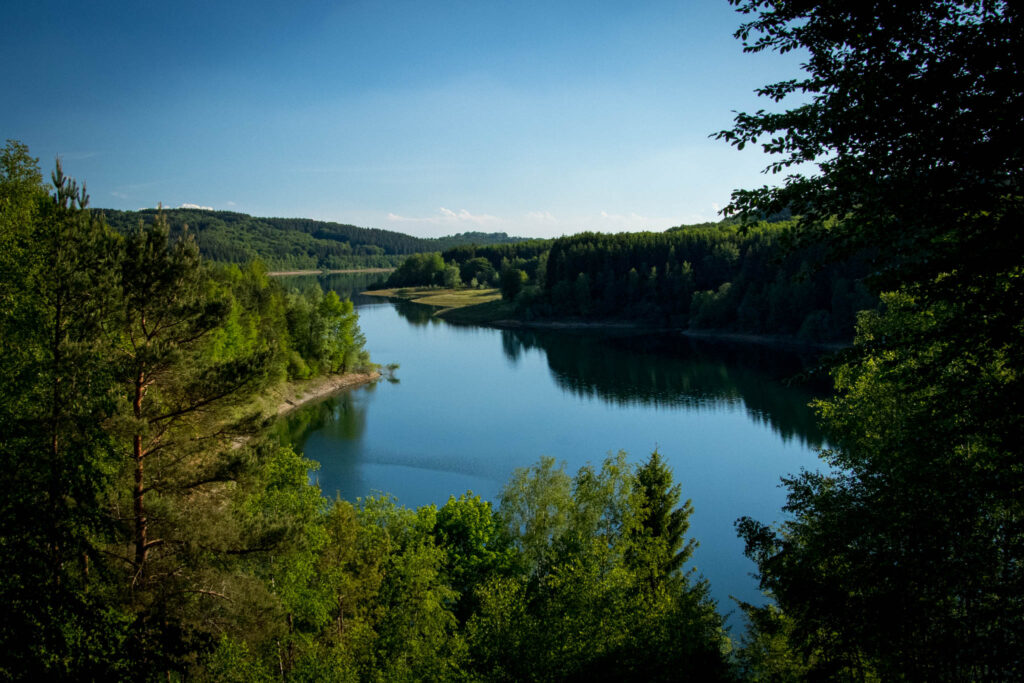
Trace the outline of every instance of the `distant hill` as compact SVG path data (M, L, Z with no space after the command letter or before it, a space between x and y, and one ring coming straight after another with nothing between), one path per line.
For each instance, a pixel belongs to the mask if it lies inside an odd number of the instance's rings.
M395 267L407 254L440 251L471 243L480 246L521 242L526 238L511 237L505 233L470 232L438 238L421 238L398 232L309 219L289 218L262 218L234 212L197 209L163 209L174 233L182 231L186 225L195 236L203 256L217 262L243 263L260 257L271 269L327 269L361 267ZM139 222L152 223L158 210L125 211L97 209L113 228L123 233L137 226Z

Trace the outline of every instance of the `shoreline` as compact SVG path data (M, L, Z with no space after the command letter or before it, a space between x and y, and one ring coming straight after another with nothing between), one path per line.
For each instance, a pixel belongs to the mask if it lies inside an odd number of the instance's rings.
M524 321L508 319L474 323L482 326L500 329L525 329L567 331L618 332L633 332L638 333L649 332L677 334L684 337L712 341L718 340L722 341L792 349L811 349L819 351L836 351L849 347L851 343L837 342L815 342L789 336L734 332L726 330L693 330L685 328L660 326L639 321L619 320L597 321L569 320L559 320L555 319ZM442 319L446 319L444 315L438 314Z
M453 324L477 326L500 329L521 329L633 333L653 332L677 334L689 338L766 346L782 349L834 352L850 346L852 342L817 342L805 340L794 336L748 333L725 330L698 330L653 324L642 320L619 319L587 320L577 318L521 320L509 317L508 306L497 308L503 302L475 303L467 296L463 302L451 302L453 292L457 295L464 290L433 289L425 287L410 287L365 291L367 295L410 301L434 307L434 316ZM444 303L432 301L432 297L443 299ZM472 314L473 309L480 311L478 315Z
M266 272L266 275L270 277L310 275L349 274L370 273L368 274L388 273L392 272L395 268L357 268L353 269L316 269Z
M306 405L329 397L346 389L350 389L376 382L381 376L381 372L374 371L366 373L355 373L335 374L304 380L294 380L273 391L268 399L277 406L270 411L268 417L278 418Z

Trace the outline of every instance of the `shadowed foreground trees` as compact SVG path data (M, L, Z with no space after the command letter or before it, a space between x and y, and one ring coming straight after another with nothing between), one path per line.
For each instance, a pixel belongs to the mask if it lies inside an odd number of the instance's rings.
M162 221L121 238L88 209L85 188L64 176L59 163L48 196L35 161L18 142L4 147L0 194L4 307L0 313L0 448L10 480L0 497L2 516L0 594L11 615L0 624L1 671L12 678L147 678L158 672L180 670L209 644L219 602L239 600L246 579L233 580L241 557L253 551L268 553L281 542L253 530L243 533L226 513L236 499L253 495L247 483L282 454L239 441L255 432L243 409L268 381L283 379L290 344L284 292L268 292L260 269L210 270L189 239L171 240ZM320 333L354 365L362 358L352 310L336 303L320 317L330 322ZM241 302L262 290L265 306L249 306Z
M805 243L820 244L839 255L866 248L874 256L872 285L882 292L883 310L859 316L856 344L834 371L838 396L818 406L834 448L824 456L836 469L829 474L803 473L787 479L791 520L774 529L745 518L738 525L766 589L777 598L782 614L761 613L755 621L794 644L809 677L888 680L1017 680L1024 675L1024 476L1020 446L1024 432L1024 339L1020 334L1024 304L1024 152L1018 124L1024 101L1024 23L1019 2L963 0L848 3L793 3L770 0L732 0L749 19L737 32L748 52L805 50L807 57L802 77L766 86L759 92L777 102L796 94L805 102L781 113L739 114L733 128L718 135L738 146L757 143L776 158L769 171L792 171L780 187L735 192L730 210L752 217L788 206L799 216L797 229ZM778 638L753 642L759 662ZM818 173L796 172L804 162L816 162Z

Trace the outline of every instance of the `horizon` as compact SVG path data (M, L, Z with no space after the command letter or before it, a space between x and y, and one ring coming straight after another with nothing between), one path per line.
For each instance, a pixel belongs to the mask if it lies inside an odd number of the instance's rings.
M162 9L115 2L87 8L61 0L12 7L0 40L13 107L4 113L3 137L25 142L46 175L59 155L67 174L87 183L95 207L132 211L154 205L242 212L253 216L309 218L428 237L477 232L544 238L580 232L661 231L678 225L717 221L733 190L772 182L762 172L768 158L758 149L737 150L708 136L732 125L734 112L767 108L755 88L799 75L800 55L747 55L732 34L744 19L724 0L677 4L660 0L629 8L610 3L417 4L410 2L332 4L317 0L283 8L270 3L184 4L171 15Z

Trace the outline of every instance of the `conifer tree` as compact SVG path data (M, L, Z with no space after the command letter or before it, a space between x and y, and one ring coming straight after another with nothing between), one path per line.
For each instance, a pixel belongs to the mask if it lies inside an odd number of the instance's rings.
M11 677L102 677L116 671L120 660L109 652L109 645L124 635L116 611L97 601L106 563L101 549L110 532L100 505L114 470L113 445L101 426L112 410L108 392L112 379L106 361L111 351L103 331L113 313L115 237L88 210L86 189L65 176L59 161L52 176L53 194L47 199L34 161L22 146L8 143L1 187L0 226L13 247L3 281L5 303L0 320L0 449L8 479L0 497L0 595L8 613L0 625L0 647L5 655L0 670Z

